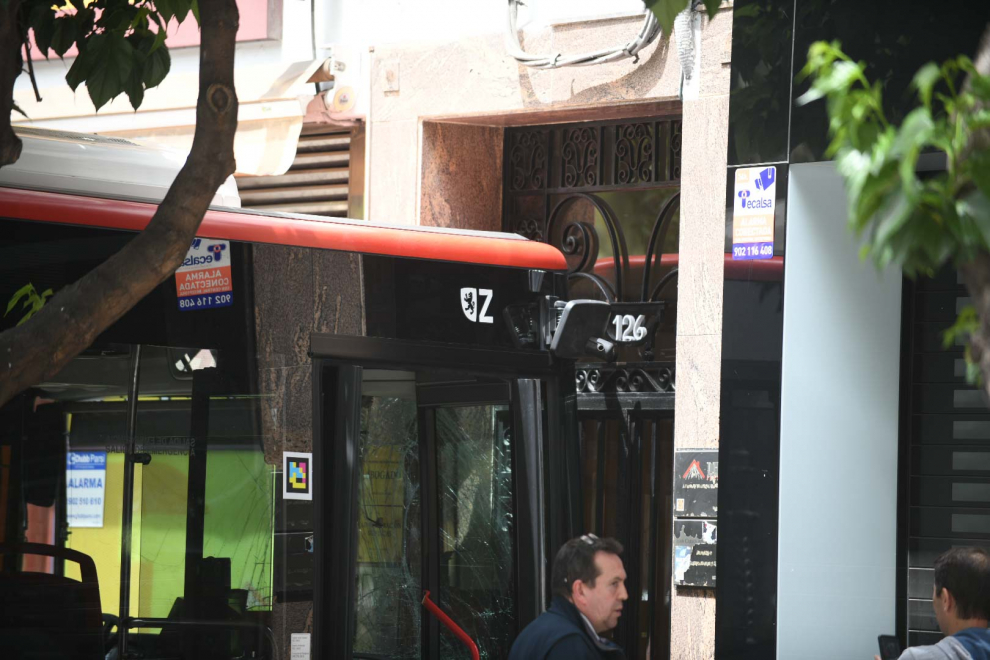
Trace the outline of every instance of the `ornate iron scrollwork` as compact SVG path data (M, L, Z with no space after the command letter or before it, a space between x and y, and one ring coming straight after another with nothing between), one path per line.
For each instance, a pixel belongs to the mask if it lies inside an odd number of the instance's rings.
M561 160L562 182L563 186L569 188L598 185L600 181L600 130L595 127L580 127L565 129L562 136Z
M655 364L627 364L620 367L601 365L578 365L575 374L577 392L587 394L652 393L672 393L676 391L674 366L670 365L659 365Z
M509 152L511 190L515 191L532 190L541 190L546 187L547 179L547 157L548 131L542 130L520 132L514 134L515 138Z
M628 269L628 253L621 228L611 207L601 198L596 195L581 193L575 193L560 201L554 208L549 217L546 231L547 241L553 240L554 234L553 230L557 222L564 217L563 211L570 205L580 200L591 203L602 217L604 221L612 250L615 284L613 297L606 300L621 300L623 296L624 267ZM597 232L593 225L578 220L567 223L563 228L559 248L568 256L575 255L579 257L577 264L570 267L569 272L571 276L581 273L581 277L601 281L598 288L612 289L604 279L592 272L598 255L598 247Z
M655 166L655 137L652 124L644 123L620 125L616 127L615 160L615 175L616 183L623 184L635 184L653 182L655 178L654 174Z
M666 275L650 297L648 297L649 286L653 257L658 250L662 251L662 247L674 215L673 211L679 206L680 191L666 201L659 213L653 227L645 255L642 285L642 302L655 301L658 294L666 283L671 274ZM676 267L672 272L676 273Z
M671 165L670 179L677 180L681 178L681 156L682 134L682 121L671 121L671 132L669 144L669 161Z
M520 235L528 239L541 242L545 239L540 222L532 218L525 217L518 220L515 229L515 233Z

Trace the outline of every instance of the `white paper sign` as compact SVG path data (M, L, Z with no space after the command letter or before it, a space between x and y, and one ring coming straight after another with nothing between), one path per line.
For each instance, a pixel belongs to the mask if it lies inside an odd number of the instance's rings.
M311 637L310 633L291 633L291 651L290 656L291 660L310 660L311 652Z
M67 452L67 519L69 527L103 528L105 483L106 479L106 452L87 451L89 452Z

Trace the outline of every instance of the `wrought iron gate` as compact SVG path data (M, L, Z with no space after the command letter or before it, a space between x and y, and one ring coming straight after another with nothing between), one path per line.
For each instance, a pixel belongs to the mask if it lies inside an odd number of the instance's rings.
M614 636L632 658L644 658L649 645L652 659L669 657L671 468L673 456L674 371L680 183L681 122L679 116L646 119L509 128L505 135L503 191L503 229L558 246L568 259L571 298L595 298L615 303L616 317L610 332L619 352L616 363L592 362L576 364L575 374L579 420L584 525L590 531L616 537L625 545L624 560L630 597Z

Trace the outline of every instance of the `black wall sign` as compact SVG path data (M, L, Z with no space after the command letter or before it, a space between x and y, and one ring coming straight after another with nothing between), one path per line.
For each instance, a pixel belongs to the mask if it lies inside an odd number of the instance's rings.
M690 586L714 588L716 584L716 558L717 524L715 520L687 520L675 519L674 524L674 584L680 586Z
M676 450L674 464L674 515L678 517L693 518L716 518L718 514L718 465L719 457L718 450Z

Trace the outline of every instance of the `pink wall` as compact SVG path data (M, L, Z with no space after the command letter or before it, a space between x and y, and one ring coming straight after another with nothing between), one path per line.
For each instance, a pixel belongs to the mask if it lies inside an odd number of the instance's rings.
M236 38L238 42L261 40L268 38L268 0L236 0L240 15L239 27ZM169 37L165 40L169 48L177 48L199 45L199 26L191 15L180 25L174 18L167 26ZM38 50L32 33L32 61L44 59L44 55ZM73 57L78 53L74 46L65 53L65 58ZM54 52L49 52L50 58L58 58Z

